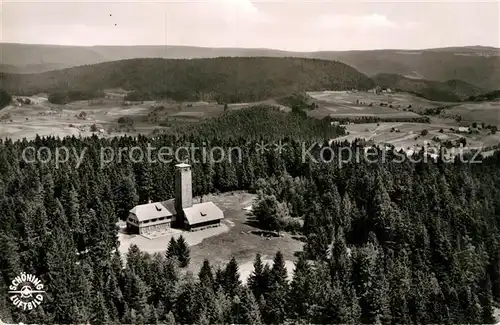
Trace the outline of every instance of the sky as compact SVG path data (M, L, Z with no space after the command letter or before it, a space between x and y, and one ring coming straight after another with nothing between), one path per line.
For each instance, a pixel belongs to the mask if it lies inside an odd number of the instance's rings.
M381 2L352 0L348 1L305 1L284 0L280 1L222 0L174 1L115 1L109 2L81 1L14 1L4 0L0 7L0 33L2 42L68 45L184 45L210 47L233 47L268 48L298 51L384 49L417 49L456 46L469 46L476 45L500 47L500 0L467 2L461 1L392 1L388 0Z

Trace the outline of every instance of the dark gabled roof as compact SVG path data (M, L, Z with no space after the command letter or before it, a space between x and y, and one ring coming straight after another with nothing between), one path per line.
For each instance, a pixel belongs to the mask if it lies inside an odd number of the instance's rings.
M152 203L144 204L135 206L134 208L129 211L137 217L138 221L144 221L158 218L163 217L169 217L173 216L172 212L166 207L162 202L156 202Z
M224 218L223 211L212 202L205 202L203 203L195 204L191 207L183 209L184 214L187 222L190 226L205 222L210 221L220 220Z

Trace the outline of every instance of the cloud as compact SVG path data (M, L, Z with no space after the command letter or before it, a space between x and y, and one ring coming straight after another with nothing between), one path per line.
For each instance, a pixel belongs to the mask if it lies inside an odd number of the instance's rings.
M170 6L182 12L192 18L190 20L198 24L202 22L206 24L222 23L239 25L243 24L264 22L267 17L262 13L258 9L250 0L219 0L217 1L209 0L204 1L176 3ZM168 9L169 7L169 2L166 2Z
M413 22L409 21L411 22L407 22L402 25L403 28L406 29L414 30L419 29L424 27L424 25L422 23L418 22Z
M398 24L388 19L386 16L374 13L369 15L321 15L318 19L316 23L316 27L320 29L329 29L333 28L338 29L352 29L387 28L394 28L399 27Z
M166 3L166 23L165 27L166 35L166 42L172 44L196 44L204 46L213 46L217 47L230 46L239 46L243 47L247 44L252 44L255 40L257 35L262 35L262 29L269 26L268 23L272 22L271 16L267 13L260 11L251 0L204 0L206 1Z

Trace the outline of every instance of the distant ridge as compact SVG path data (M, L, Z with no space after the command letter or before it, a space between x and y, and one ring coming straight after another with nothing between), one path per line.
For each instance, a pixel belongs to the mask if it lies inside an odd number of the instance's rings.
M130 100L143 100L165 98L180 100L215 100L221 102L251 102L289 95L296 92L311 90L331 90L368 89L374 87L373 80L346 64L334 61L298 58L243 57L221 57L208 59L135 59L116 61L70 68L36 74L0 74L0 87L13 94L54 93L68 91L77 91L79 99L86 94L99 94L101 90L109 88L122 88L134 92L128 95ZM66 97L63 93L58 97Z
M500 84L500 48L478 46L456 47L415 50L396 49L384 50L329 51L305 52L297 52L257 48L211 48L188 46L95 46L88 47L5 43L0 43L0 54L1 60L0 71L12 73L35 73L83 65L128 59L145 58L185 59L200 58L231 57L290 57L311 58L340 61L353 67L365 74L371 76L381 73L408 75L417 74L428 80L435 80L444 82L448 80L459 79L482 88L492 90L497 89Z

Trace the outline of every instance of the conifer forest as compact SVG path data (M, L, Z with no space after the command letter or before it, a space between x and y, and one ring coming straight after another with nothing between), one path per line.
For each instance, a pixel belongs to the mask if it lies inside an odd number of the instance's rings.
M341 148L363 146L362 140L349 143L326 141L341 134L341 129L325 128L325 122L291 114L289 118L274 117L260 107L222 116L187 130L177 130L152 137L38 137L32 140L0 140L0 319L5 322L51 324L323 324L494 323L493 308L500 303L500 157L498 153L482 159L479 163L432 161L393 161L394 152L373 149L375 155L388 155L388 159L376 162L358 161L342 164L301 159L303 147L320 142L311 152L317 156L322 147L329 146L334 153ZM186 144L242 148L242 159L236 163L227 161L193 163L193 196L240 190L258 194L254 214L263 228L299 233L306 238L304 251L296 258L293 276L288 277L282 252L276 250L272 266L265 264L259 254L255 256L254 271L246 281L241 280L237 261L234 257L222 267L215 267L207 258L197 274L184 271L190 260L189 247L182 237L165 245L165 253L149 254L132 245L125 257L118 252L117 221L126 219L129 211L137 204L168 199L174 196L174 165L131 160L126 154L102 166L100 154L102 148L182 146ZM16 308L8 298L9 284L22 272L36 274L48 289L41 305L29 312ZM65 164L41 161L27 162L22 153L29 147L47 147L42 156L63 146L85 154L80 165L72 154ZM288 145L283 152L269 151L260 154L255 148L260 141L281 141ZM248 114L241 124L237 114ZM259 120L267 125L259 133Z

